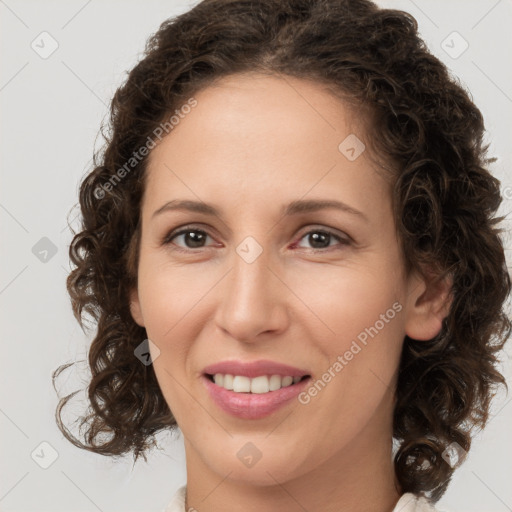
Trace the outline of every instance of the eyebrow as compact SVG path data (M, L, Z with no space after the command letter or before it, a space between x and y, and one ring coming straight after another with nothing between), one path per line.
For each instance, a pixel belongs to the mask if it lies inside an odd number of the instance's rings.
M309 213L325 209L335 209L357 216L367 221L369 220L364 213L340 201L334 200L297 200L290 203L282 208L282 216L291 216L305 213ZM173 200L166 203L153 213L152 218L163 213L168 211L183 210L212 216L216 216L222 219L222 213L214 206L200 201L186 200Z

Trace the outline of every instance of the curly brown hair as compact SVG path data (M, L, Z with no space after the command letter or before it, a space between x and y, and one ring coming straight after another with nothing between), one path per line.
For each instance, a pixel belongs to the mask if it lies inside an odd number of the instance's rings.
M55 414L60 430L75 446L113 457L133 451L135 460L156 443L154 434L177 424L160 390L152 365L143 365L134 357L134 350L147 336L145 329L137 325L130 314L129 293L136 286L141 225L140 207L144 191L147 154L126 171L126 163L155 135L155 129L194 94L223 76L250 71L297 77L329 85L351 104L358 105L365 117L371 148L383 165L392 184L395 223L408 271L433 272L441 278L449 274L453 282L451 307L440 334L429 342L405 338L397 385L394 415L395 473L402 491L425 495L436 501L444 493L454 470L441 454L454 441L467 451L475 428L483 428L488 420L490 403L499 385L506 382L497 368L499 353L510 334L512 325L503 308L511 287L499 225L503 218L495 216L501 201L500 182L489 173L482 116L465 91L429 51L418 34L416 20L405 12L379 8L368 0L205 0L184 14L165 21L147 43L144 55L115 93L110 109L110 128L103 151L94 155L94 167L80 183L81 232L75 233L68 253L75 267L68 277L67 286L75 315L83 330L84 313L91 315L98 327L87 356L92 376L88 388L90 407L79 426L86 429L83 443L62 423L61 410L74 394L61 398ZM124 165L122 182L112 185ZM67 366L55 370L53 381Z

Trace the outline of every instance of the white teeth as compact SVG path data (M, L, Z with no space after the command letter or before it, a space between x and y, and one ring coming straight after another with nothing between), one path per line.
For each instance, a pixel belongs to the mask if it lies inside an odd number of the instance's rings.
M242 376L227 374L215 374L213 377L215 384L226 389L239 393L247 393L262 394L278 390L296 383L300 381L302 377L298 376L294 377L288 376L273 375L269 376L264 375L253 378Z
M233 391L236 392L250 392L251 386L251 381L248 377L242 376L234 376L233 381Z
M281 386L281 376L277 375L272 375L270 378L269 383L269 387L270 391L280 390Z
M228 374L227 373L224 377L223 387L228 390L233 390L233 376Z
M250 387L251 393L259 393L257 394L265 393L269 392L269 380L267 376L260 376L255 378L251 379L251 385Z
M282 387L285 387L290 385L293 384L293 377L289 376L285 376L287 377L283 377L282 382Z

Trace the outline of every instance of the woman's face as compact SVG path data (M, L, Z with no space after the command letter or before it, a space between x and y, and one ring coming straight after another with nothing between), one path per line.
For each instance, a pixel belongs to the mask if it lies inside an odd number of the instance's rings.
M197 104L151 152L142 211L142 234L137 288L132 295L132 314L153 344L154 368L161 390L185 437L188 471L225 477L258 485L274 485L336 463L366 464L378 453L389 454L392 429L393 391L404 335L426 340L438 333L441 320L427 312L424 282L414 275L405 277L393 217L389 186L375 170L362 144L366 140L361 122L319 84L298 79L246 74L227 77L195 96ZM230 374L221 386L210 381L208 373ZM287 376L304 377L308 377L289 386ZM226 368L209 369L217 363L226 363Z

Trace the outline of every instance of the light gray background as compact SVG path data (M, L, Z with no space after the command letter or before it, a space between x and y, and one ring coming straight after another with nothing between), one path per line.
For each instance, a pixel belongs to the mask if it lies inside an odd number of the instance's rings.
M1 73L0 78L1 125L1 163L0 218L1 239L0 300L2 355L0 373L0 424L1 434L0 483L0 510L14 512L157 511L162 509L180 485L185 483L184 452L181 439L174 440L168 433L160 436L164 452L153 452L147 463L139 462L133 467L130 457L119 462L75 448L62 437L53 420L57 399L50 381L51 372L61 363L83 358L92 337L83 333L73 317L64 285L69 268L67 250L71 238L66 218L76 227L77 186L83 174L90 169L92 152L103 141L97 135L113 92L140 57L147 37L167 18L189 9L196 1L108 1L90 0L54 1L0 0ZM502 213L510 212L512 201L512 87L511 49L512 4L511 0L388 0L380 0L380 5L405 9L417 18L422 34L433 53L440 57L469 89L485 116L492 153L500 159L493 167L507 191ZM511 398L501 393L493 406L494 416L485 432L477 437L466 463L459 469L438 508L457 512L512 512L512 443L509 436L512 419ZM40 468L30 455L44 440L58 452L58 459L47 469ZM45 60L30 47L44 30L50 33L60 47ZM83 386L86 373L76 370L60 381L63 391L70 391ZM441 45L444 40L452 47L452 53L461 48L462 39L445 39L455 30L469 43L469 48L456 59L446 53ZM45 237L55 245L56 255L49 252L45 263L32 250ZM39 447L39 461L49 460L50 449ZM509 347L505 373L512 384Z

